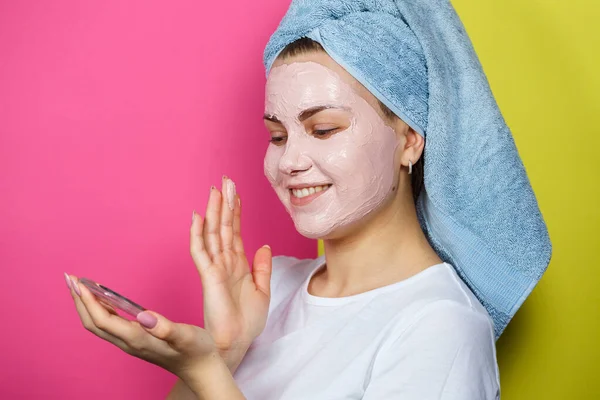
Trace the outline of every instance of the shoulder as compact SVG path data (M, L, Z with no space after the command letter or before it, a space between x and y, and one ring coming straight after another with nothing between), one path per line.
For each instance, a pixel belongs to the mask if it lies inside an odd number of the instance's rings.
M463 302L449 299L442 299L431 302L413 315L409 322L396 324L393 331L384 342L376 355L371 371L367 398L389 398L388 393L400 394L407 399L446 399L451 400L498 399L500 385L493 328L489 318L477 309Z
M467 382L480 382L475 388L484 388L492 394L499 385L499 373L497 363L493 322L486 310L470 290L458 276L451 265L446 263L421 281L407 307L393 321L379 353L380 367L405 362L412 368L416 367L445 381L447 386L444 390L449 390L450 386L457 385ZM480 398L493 398L488 395ZM463 398L475 398L467 396Z
M471 304L465 300L443 295L437 298L420 298L409 304L390 321L382 349L405 349L409 351L421 349L432 349L432 351L440 351L445 348L449 351L464 347L476 347L490 354L495 351L495 340L493 322L483 307L476 304Z
M486 312L474 304L470 304L454 299L442 299L429 302L429 303L417 311L413 313L412 318L396 328L395 340L415 333L433 338L444 336L443 340L448 344L461 345L467 342L479 341L493 345L495 341L493 325L490 317Z
M450 264L445 263L429 273L426 279L422 279L407 294L410 298L402 309L390 323L382 349L398 352L411 351L420 352L424 351L433 354L444 352L451 354L459 350L472 349L490 363L495 363L495 341L493 321L485 309L470 290L458 276Z
M406 329L410 326L431 323L442 319L445 323L477 324L487 327L493 332L493 322L487 311L468 287L459 277L450 263L442 263L420 273L424 274L413 284L408 287L399 294L405 298L404 304L396 322L396 331Z

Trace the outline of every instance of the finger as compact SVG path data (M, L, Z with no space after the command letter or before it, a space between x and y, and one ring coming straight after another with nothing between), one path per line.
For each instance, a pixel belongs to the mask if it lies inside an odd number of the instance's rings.
M243 242L241 236L241 201L239 195L236 195L235 207L234 207L233 230L233 248L236 253L244 254L244 249Z
M204 244L204 239L202 233L203 231L204 221L202 217L194 212L192 224L190 230L190 253L198 271L200 274L211 266L211 259L206 250Z
M254 282L257 288L270 298L270 284L272 269L272 253L269 246L265 245L256 252L253 263L252 274Z
M223 175L222 192L223 193L221 207L221 228L220 230L221 242L223 250L233 250L233 220L235 200L235 185L233 181L227 177Z
M193 331L188 329L188 325L174 323L158 313L147 310L138 314L137 317L138 322L144 327L146 331L156 338L166 342L173 346L176 349L184 349L188 344L193 342L194 338Z
M81 285L77 286L77 278L69 276L70 284L70 292L73 299L79 316L82 323L86 329L92 331L96 329L96 328L85 306L81 300L78 294L74 290L76 286L80 290Z
M118 337L111 333L111 329L107 329L98 324L98 320L94 315L94 311L90 312L90 308L100 312L104 307L89 290L74 279L72 282L74 288L76 285L80 290L81 295L72 292L82 315L87 313L86 320L86 328L96 335L113 344L129 354L151 362L155 362L154 358L157 353L164 354L171 354L172 350L167 344L145 332L137 321L129 321L119 316L111 305L106 311L113 319L122 324L127 324L132 333L126 337L124 336ZM93 307L89 307L91 303Z
M139 327L117 314L113 314L100 304L94 295L83 285L79 285L81 296L79 296L92 321L93 325L99 330L115 337L128 345L132 345L132 347L142 347L144 343L144 332Z
M221 251L220 234L219 235L220 223L221 195L220 191L213 187L211 189L207 207L203 234L205 247L212 260L219 255Z
M118 315L118 314L115 308L111 305L105 302L100 299L97 299L97 300L109 313L114 315Z
M128 346L122 340L110 334L99 329L94 323L86 307L79 296L74 289L76 284L80 291L83 285L79 285L76 278L69 276L70 281L70 291L76 307L77 312L85 329L105 340L115 345L123 350L128 351Z

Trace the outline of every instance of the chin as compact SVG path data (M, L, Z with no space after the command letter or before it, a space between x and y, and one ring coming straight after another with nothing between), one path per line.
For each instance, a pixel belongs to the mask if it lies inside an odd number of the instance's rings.
M329 238L334 228L333 226L324 226L317 223L302 224L294 221L296 229L301 235L310 239L322 239Z
M296 229L302 236L312 239L333 240L355 235L364 229L366 224L374 217L373 213L362 215L362 218L354 219L339 220L326 223L315 216L292 216L293 221Z
M294 223L297 231L303 236L310 239L318 239L323 240L338 239L348 234L349 230L347 225L337 226L339 225L327 225L313 221L309 221L308 223L294 220Z

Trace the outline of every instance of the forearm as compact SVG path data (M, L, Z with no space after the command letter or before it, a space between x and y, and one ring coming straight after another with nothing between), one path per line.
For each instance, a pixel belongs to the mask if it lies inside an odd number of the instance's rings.
M248 346L238 346L237 350L224 351L220 353L232 376L234 374L246 354ZM166 400L193 400L197 399L197 396L183 380L179 379L170 391Z
M175 384L171 390L165 400L195 400L198 398L195 394L188 386L184 381L178 378Z
M217 353L205 360L202 365L190 372L190 376L187 376L183 381L199 400L214 400L218 399L239 400L246 400L243 394L239 389L227 364Z

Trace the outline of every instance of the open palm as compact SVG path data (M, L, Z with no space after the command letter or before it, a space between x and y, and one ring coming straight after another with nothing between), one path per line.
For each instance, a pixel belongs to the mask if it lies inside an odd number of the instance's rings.
M204 219L194 212L190 234L190 252L201 277L203 290L205 329L210 332L220 353L225 358L237 349L246 349L250 344L263 330L265 326L269 307L272 258L271 250L267 245L261 248L255 253L252 272L245 254L240 232L241 204L235 190L235 185L229 178L223 177L222 192L212 186Z

